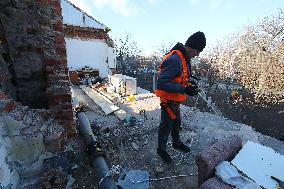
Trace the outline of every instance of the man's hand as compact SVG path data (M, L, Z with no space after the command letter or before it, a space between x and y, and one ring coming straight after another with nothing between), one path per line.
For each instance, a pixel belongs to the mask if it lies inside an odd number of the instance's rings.
M191 85L186 87L185 86L184 91L187 95L192 96L198 95L199 90L197 86L195 85Z
M196 82L194 80L190 80L189 83L194 86L198 86Z

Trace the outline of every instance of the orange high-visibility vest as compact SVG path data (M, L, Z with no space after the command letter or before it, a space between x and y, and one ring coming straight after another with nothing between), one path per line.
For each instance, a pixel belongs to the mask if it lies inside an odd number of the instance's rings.
M164 61L168 58L173 54L176 53L180 58L182 62L182 74L179 76L173 79L174 82L181 83L182 86L184 87L188 86L188 75L187 64L185 58L179 50L174 50L167 54L162 62L158 72L158 78L160 73L161 72ZM155 93L161 100L161 102L167 102L168 100L173 101L182 102L186 100L186 95L181 93L171 93L158 89L155 92Z

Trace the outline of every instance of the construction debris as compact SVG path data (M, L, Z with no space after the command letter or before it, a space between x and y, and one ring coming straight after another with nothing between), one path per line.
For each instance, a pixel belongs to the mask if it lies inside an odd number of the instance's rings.
M81 85L80 87L94 102L98 105L99 105L106 115L107 115L119 109L119 107L115 106L113 103L97 92L88 87Z
M114 87L116 92L119 94L123 96L134 95L132 94L137 94L137 83L136 78L133 78L125 75L119 74L115 74L110 77L110 82Z

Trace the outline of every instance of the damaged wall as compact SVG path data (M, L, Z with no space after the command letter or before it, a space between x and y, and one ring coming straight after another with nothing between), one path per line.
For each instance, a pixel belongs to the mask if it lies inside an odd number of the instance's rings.
M110 74L111 76L111 68L116 68L116 60L115 53L113 47L113 42L107 33L111 30L87 14L71 3L66 0L61 0L62 5L62 11L67 52L68 67L72 70L80 69L86 66L93 68L98 69L100 77L106 77Z
M0 0L0 26L1 54L0 59L1 75L6 77L1 77L0 83L3 91L14 99L34 108L49 108L64 126L70 137L76 133L73 123L73 118L71 100L70 83L68 75L66 52L66 47L64 38L62 17L60 0L25 0L21 1L5 0Z
M44 160L55 154L63 151L67 138L63 128L53 117L50 111L43 109L30 109L26 106L22 106L10 99L0 90L0 188L26 188L22 185L30 185L30 181L37 182L39 176L44 172ZM21 185L21 187L17 187L17 185Z
M40 7L31 1L22 1L24 2L17 1L3 0L0 4L1 8L0 10L2 27L1 28L1 36L2 56L1 67L6 67L9 69L4 72L10 77L6 77L6 82L11 84L8 86L2 86L3 90L14 98L24 103L38 108L47 107L47 96L46 94L47 80L45 72L44 55L44 49L50 41L47 36L43 36L43 31L41 27L44 22L48 22L44 16L40 14Z
M102 78L106 77L110 74L111 75L110 69L108 68L115 68L115 57L112 48L108 47L105 43L100 40L94 40L92 39L84 41L83 40L66 38L67 53L68 67L72 70L79 69L85 66L88 66L99 70L99 74Z

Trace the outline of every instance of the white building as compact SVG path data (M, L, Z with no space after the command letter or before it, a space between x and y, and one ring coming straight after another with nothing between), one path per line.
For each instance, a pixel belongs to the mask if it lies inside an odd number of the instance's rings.
M116 67L116 59L112 40L107 34L110 30L110 29L90 16L86 13L71 3L67 0L61 0L61 4L63 20L65 37L67 56L68 66L69 70L76 70L86 66L99 70L100 77L106 77L111 73L111 69Z

